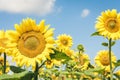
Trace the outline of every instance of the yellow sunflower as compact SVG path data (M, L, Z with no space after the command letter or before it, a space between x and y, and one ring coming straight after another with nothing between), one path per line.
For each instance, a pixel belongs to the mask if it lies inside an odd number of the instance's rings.
M47 60L45 64L46 66L46 68L52 68L54 64L53 65L53 60Z
M108 38L109 40L111 37L112 40L116 40L120 38L120 13L119 15L115 9L111 10L112 11L108 10L104 12L101 13L101 17L100 15L97 19L96 25L95 25L97 30L99 33L101 35Z
M8 53L6 54L10 55L10 50L8 46L7 47L8 38L6 36L6 32L2 30L0 30L0 54L3 53Z
M45 25L45 21L43 20L37 25L35 21L36 20L33 20L29 18L26 19L22 19L24 20L19 24L15 24L15 27L16 31L11 30L7 31L7 35L10 39L10 41L9 45L14 45L14 49L13 54L14 52L13 58L19 66L23 66L23 65L35 67L36 62L41 63L42 60L46 60L46 57L48 57L52 50L50 49L53 48L54 41L53 34L53 30L54 30L53 28L49 28L49 25Z
M86 70L88 66L88 65L90 62L89 56L87 54L81 53L79 54L78 52L76 55L75 62L79 63L74 67L79 68L82 70Z
M63 52L65 52L65 54L73 59L74 59L75 55L75 54L74 50L68 49L67 49Z
M107 50L102 50L100 51L99 51L97 56L95 58L95 64L96 62L97 66L102 66L100 67L105 68L105 71L109 72L110 70L110 66L109 55L109 51ZM114 69L114 65L113 62L116 62L116 56L112 53L114 52L111 52L111 56L112 66Z
M3 71L4 59L1 55L0 58L0 75L4 73L1 71ZM7 74L10 70L8 61L6 61L6 72Z
M59 35L57 38L56 43L57 44L59 49L67 49L71 47L73 43L72 41L72 37L70 35L62 34L63 35Z

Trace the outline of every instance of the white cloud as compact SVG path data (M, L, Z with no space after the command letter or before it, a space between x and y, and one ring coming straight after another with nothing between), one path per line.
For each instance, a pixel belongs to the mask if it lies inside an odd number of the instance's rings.
M29 14L30 14L45 15L51 13L53 10L55 2L55 0L0 0L0 11L3 11L13 13Z
M81 17L84 18L86 17L90 14L90 10L86 9L84 9L81 14Z

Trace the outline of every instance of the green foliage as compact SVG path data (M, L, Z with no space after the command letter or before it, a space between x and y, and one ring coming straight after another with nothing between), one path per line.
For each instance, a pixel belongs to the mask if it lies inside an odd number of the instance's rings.
M107 42L103 42L102 45L106 47L110 46L109 45ZM111 46L114 46L115 45L115 41L112 41L111 44Z
M120 79L120 76L116 74L114 74L115 77L119 79Z
M71 60L72 59L63 52L61 52L57 50L53 49L54 53L50 54L51 59L62 60L63 59L67 60Z
M115 41L112 41L111 44L111 46L114 46L115 45Z
M94 74L94 72L101 73L105 70L104 69L100 67L96 67L96 68L89 69L84 71L84 74L88 76L95 77Z
M15 73L19 73L25 71L24 69L21 69L21 67L11 66L10 65L10 70L14 72Z
M106 47L108 47L108 43L104 42L101 44Z
M92 36L100 36L99 32L95 32L90 35Z
M90 63L88 64L89 68L94 68L94 66Z
M116 67L120 66L120 58L119 61L118 59L116 63L114 63Z
M28 71L23 71L25 72L17 73L16 73L12 75L4 74L0 75L0 80L32 80L33 74L32 72Z

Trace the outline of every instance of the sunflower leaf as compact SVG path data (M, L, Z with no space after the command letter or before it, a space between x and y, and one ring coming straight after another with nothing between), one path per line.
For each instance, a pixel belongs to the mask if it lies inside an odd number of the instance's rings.
M25 71L24 69L21 69L21 67L11 66L10 65L10 70L14 72L15 73L19 73Z
M120 76L116 74L113 75L118 78L119 80L120 78Z
M12 75L4 74L0 75L0 80L32 80L33 74L32 72L28 71L23 71L25 72L17 73L16 73Z
M95 32L90 35L92 36L100 36L99 32Z
M84 74L92 77L96 77L94 75L94 72L96 72L100 73L104 71L104 68L98 67L90 69L84 71Z
M68 60L72 59L63 52L61 52L57 50L53 49L54 53L50 54L51 59L55 59L60 60L65 59L65 61Z
M106 47L108 47L108 43L104 42L101 44Z
M118 59L116 63L114 63L116 67L120 66L120 58L119 61Z
M115 45L115 41L112 41L111 46L114 46Z

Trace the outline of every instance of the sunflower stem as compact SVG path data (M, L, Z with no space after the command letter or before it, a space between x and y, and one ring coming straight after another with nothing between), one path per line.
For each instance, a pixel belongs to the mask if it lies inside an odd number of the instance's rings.
M114 80L113 79L112 67L111 54L111 44L112 40L110 38L109 43L109 55L110 67L110 80Z
M34 73L34 80L38 80L38 74L39 68L38 67L38 63L36 61L36 67Z
M37 68L39 69L45 64L46 60Z
M6 71L6 53L4 53L4 67L3 72L5 75Z

